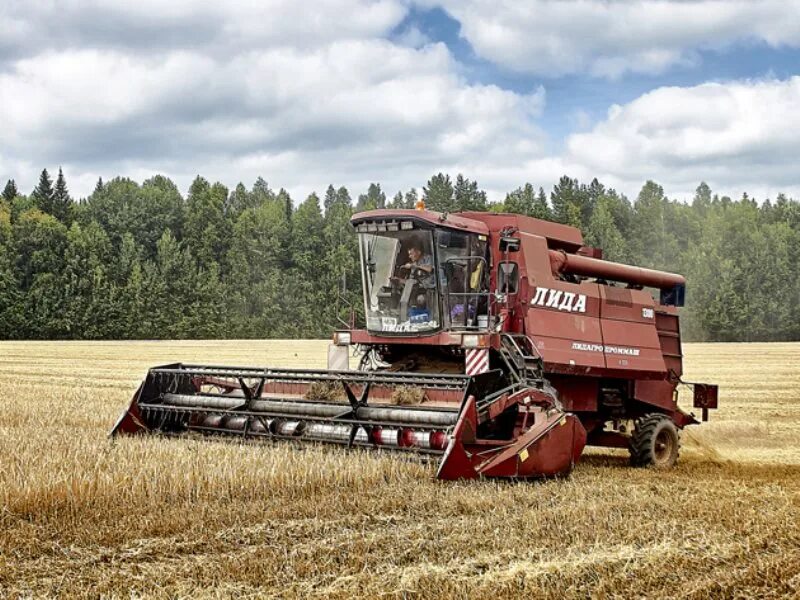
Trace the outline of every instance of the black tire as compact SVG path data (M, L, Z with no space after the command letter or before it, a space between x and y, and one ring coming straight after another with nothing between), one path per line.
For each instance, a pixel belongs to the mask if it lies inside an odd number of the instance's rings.
M632 436L630 445L631 465L638 467L649 467L661 469L666 469L674 466L678 458L680 445L679 434L677 427L669 417L661 414L648 414L638 420Z

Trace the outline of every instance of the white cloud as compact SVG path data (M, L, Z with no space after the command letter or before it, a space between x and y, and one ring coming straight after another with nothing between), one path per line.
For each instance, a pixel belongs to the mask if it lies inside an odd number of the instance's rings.
M33 189L40 169L63 166L73 195L90 194L97 177L126 176L141 180L160 172L172 177L184 191L197 173L231 186L263 176L273 185L288 187L297 200L330 184L347 185L355 197L372 181L380 181L388 193L421 185L435 172L461 173L478 180L494 200L526 181L548 188L564 173L587 180L595 176L631 195L646 179L659 180L670 193L688 193L703 179L725 192L769 193L798 190L799 179L792 158L798 156L798 79L708 84L690 88L659 88L626 105L611 107L607 117L597 124L578 108L571 119L581 133L569 137L562 151L539 128L547 95L541 86L524 93L469 81L449 50L406 29L396 35L408 8L398 1L334 0L320 2L312 15L297 2L210 4L180 0L155 11L155 0L124 4L95 0L90 4L41 2L0 4L0 21L7 22L9 34L0 41L0 182L14 176L23 192ZM630 68L630 56L651 67L691 58L683 29L668 35L655 24L666 23L669 2L659 3L655 21L640 24L654 43L626 55L624 28L615 24L605 35L610 51L586 50L594 31L604 31L604 7L634 11L641 3L618 5L588 1L553 5L537 0L534 8L553 11L561 20L517 38L523 49L530 43L549 45L561 66L614 73ZM784 43L798 22L787 20L770 28L752 12L753 28L770 43ZM487 17L485 35L491 37L514 20L501 3L496 18ZM594 25L569 19L575 9L598 11ZM730 3L706 3L722 13ZM706 26L692 21L685 26L688 32ZM698 3L682 2L690 11Z
M26 164L5 165L27 191L37 181L31 164L64 166L74 195L89 194L97 176L126 175L140 177L158 171L174 177L184 190L197 172L233 185L240 180L250 183L260 174L276 184L303 192L324 189L330 181L352 186L354 195L371 180L380 180L389 192L423 183L432 172L451 169L455 164L505 163L544 153L543 136L536 122L546 101L543 88L524 94L464 81L446 45L429 43L420 48L401 46L384 39L347 37L309 47L269 44L233 55L205 50L179 48L157 55L124 48L49 50L18 60L0 76L0 108L8 118L0 133L4 155L28 157Z
M760 197L800 189L797 159L800 154L800 138L795 134L800 128L800 76L786 80L742 81L723 83L709 83L687 88L665 87L654 90L623 106L613 105L605 120L595 125L591 131L570 136L567 143L568 150L565 160L625 189L634 189L646 179L656 179L675 193L688 195L700 180L706 180L712 187L731 193L747 191Z
M34 54L44 47L64 50L80 46L103 48L127 48L158 53L164 48L203 48L208 52L234 54L253 48L278 45L301 47L321 46L338 39L369 38L385 34L401 22L407 11L402 0L316 0L312 5L294 0L227 0L221 3L202 0L138 0L132 3L115 0L5 0L0 6L0 20L4 25L0 45L0 58L4 52L18 57Z
M573 1L553 0L491 0L419 0L426 6L441 5L460 22L462 35L480 56L512 70L547 76L556 76L568 73L583 73L614 78L628 72L659 73L674 65L695 63L697 50L722 48L738 42L760 42L775 46L800 46L800 0L586 0Z
M431 42L430 38L426 35L417 27L412 26L407 28L397 37L396 41L401 45L418 48Z

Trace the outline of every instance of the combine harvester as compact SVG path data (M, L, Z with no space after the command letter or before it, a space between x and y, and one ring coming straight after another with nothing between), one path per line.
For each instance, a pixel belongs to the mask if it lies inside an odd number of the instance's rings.
M703 421L717 404L717 385L683 383L681 343L677 307L684 305L685 280L682 276L605 261L600 250L586 246L578 229L518 215L483 213L442 214L419 207L415 210L377 210L359 213L352 218L360 248L366 327L336 330L328 352L328 371L173 364L151 369L113 429L111 435L146 432L170 435L223 434L245 438L303 440L439 456L439 479L554 476L568 473L587 444L630 449L632 465L666 468L676 463L679 446L678 430L699 420L677 407L677 386L685 384L694 388L694 407L701 409ZM358 370L349 370L349 353L354 344L363 353Z

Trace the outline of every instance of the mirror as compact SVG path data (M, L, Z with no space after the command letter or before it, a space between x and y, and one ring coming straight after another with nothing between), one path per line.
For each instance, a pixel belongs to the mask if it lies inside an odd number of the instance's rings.
M508 237L501 237L499 247L501 252L507 252L511 253L514 252L518 252L520 248L520 241L518 238Z

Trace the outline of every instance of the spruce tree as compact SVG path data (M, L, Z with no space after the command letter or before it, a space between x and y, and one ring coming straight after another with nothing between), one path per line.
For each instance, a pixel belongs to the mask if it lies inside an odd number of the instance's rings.
M291 224L293 212L293 203L290 195L288 191L281 187L276 197L276 199L279 203L284 209L286 217L286 221L291 231Z
M408 209L414 209L419 198L416 188L411 188L405 195L403 208Z
M538 194L533 204L532 216L539 219L552 220L553 218L552 212L548 203L544 189L540 186Z
M472 181L460 174L457 177L453 190L454 210L459 211L485 211L487 207L487 200L485 192L479 189L476 181Z
M533 187L530 183L526 183L524 187L521 187L507 194L504 203L504 211L510 213L532 216L535 199L535 192Z
M240 182L229 195L226 205L226 215L234 220L240 214L250 206L250 194L246 189L243 183Z
M251 194L251 207L257 207L265 203L275 199L275 194L268 184L263 178L259 176L253 186Z
M192 256L202 268L210 268L212 262L219 264L222 260L230 244L229 222L225 217L225 206L228 196L228 190L220 182L210 185L208 181L198 175L191 185L185 207L186 213L184 224L184 241Z
M353 208L347 188L341 187L335 194L335 199L324 215L323 236L325 252L324 264L329 265L329 270L323 277L321 282L327 297L327 311L323 312L326 326L335 326L337 319L347 319L348 313L343 303L338 302L343 274L347 285L346 297L349 303L357 309L361 307L360 298L360 288L358 268L358 247L350 223Z
M322 281L326 274L333 270L325 261L325 248L323 235L324 221L318 196L313 192L304 202L300 204L294 214L290 249L293 261L293 266L288 277L284 277L284 284L289 288L285 296L291 298L294 330L298 336L322 337L329 334L328 328L329 324L318 317L321 309L329 304Z
M438 173L429 179L428 184L422 188L427 209L442 212L452 212L456 209L454 197L454 187L448 174Z
M52 181L46 168L40 174L39 181L32 193L32 197L36 205L42 212L53 215L53 201L54 193Z
M674 264L667 252L668 242L668 237L665 220L665 207L668 201L661 186L652 181L647 181L640 191L635 204L632 219L632 247L639 266L660 269L675 269Z
M69 210L72 200L69 195L64 175L62 170L59 166L59 170L53 194L52 207L53 213L51 214L67 225L69 214Z
M366 194L360 194L356 206L356 212L378 209L382 209L386 207L386 195L381 189L380 184L375 183L371 183Z
M2 193L2 196L10 205L19 193L14 179L9 179L6 184Z
M286 231L282 241L284 247L284 251L282 255L282 260L284 267L290 267L292 260L291 251L289 247L289 241L293 235L293 216L294 212L292 199L287 190L281 188L276 197L276 202L284 211Z
M404 208L404 203L402 191L398 191L394 197L391 203L389 203L388 208L397 209Z
M626 243L616 226L610 206L612 199L606 196L600 196L596 204L585 233L585 244L603 249L604 259L620 262L628 262Z
M332 184L327 187L323 205L325 214L327 214L330 209L335 203L337 198L335 189Z
M581 228L583 215L581 198L582 192L581 187L577 179L572 179L567 176L562 176L558 183L554 187L551 197L551 201L553 208L554 221Z

